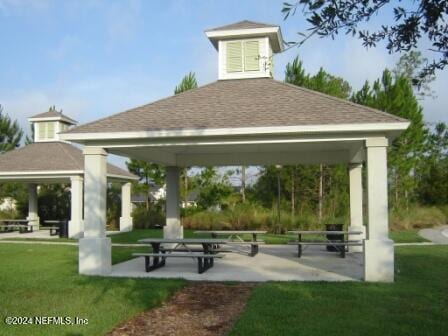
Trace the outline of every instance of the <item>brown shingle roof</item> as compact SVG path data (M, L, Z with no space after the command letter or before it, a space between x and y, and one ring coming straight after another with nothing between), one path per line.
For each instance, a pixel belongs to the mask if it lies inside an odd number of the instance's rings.
M228 30L247 29L265 28L270 27L278 27L278 25L274 25L256 22L251 21L247 20L244 20L239 22L223 26L210 29L206 30L207 31L221 31Z
M89 123L73 128L65 133L89 133L143 131L191 129L258 127L316 125L375 123L387 123L402 122L406 120L390 114L303 88L266 78L255 79L222 80L173 96Z
M42 171L84 171L84 157L82 151L78 148L70 144L62 142L37 142L5 153L0 155L0 172L26 172L28 173ZM117 175L131 178L135 176L127 171L111 164L108 164L107 169L108 174L113 175Z
M67 121L72 123L73 124L77 124L78 122L62 113L55 111L49 111L42 113L33 116L29 119L38 118L61 118L66 120Z

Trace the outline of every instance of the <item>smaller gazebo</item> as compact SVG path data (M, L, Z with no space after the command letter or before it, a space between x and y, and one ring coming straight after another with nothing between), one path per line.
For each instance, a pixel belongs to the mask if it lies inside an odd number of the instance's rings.
M82 238L84 230L83 213L84 157L81 149L59 138L59 133L78 123L76 121L53 109L47 112L36 115L29 119L34 131L34 142L21 148L0 155L0 182L18 182L28 184L29 192L29 209L27 218L37 231L39 227L37 192L37 186L41 184L62 183L71 183L71 216L68 228L70 238ZM117 182L122 183L120 231L132 231L131 202L131 181L139 178L116 166L107 163L107 177L109 182Z

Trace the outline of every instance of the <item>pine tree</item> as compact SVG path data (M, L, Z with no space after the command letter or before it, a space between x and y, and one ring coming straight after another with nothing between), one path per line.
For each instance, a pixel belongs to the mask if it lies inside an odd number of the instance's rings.
M20 144L23 134L23 132L18 123L17 120L12 120L8 115L3 113L3 108L0 104L0 154L14 149L20 146Z
M409 120L411 124L408 129L390 144L388 152L389 176L392 186L391 190L393 194L392 199L396 207L407 206L409 201L413 199L417 185L415 174L419 167L423 153L425 152L425 141L427 134L427 130L424 124L422 108L419 104L409 80L404 75L399 75L394 78L389 70L386 69L383 73L382 78L375 81L372 88L367 82L361 90L357 92L352 96L352 100L357 103L372 107Z

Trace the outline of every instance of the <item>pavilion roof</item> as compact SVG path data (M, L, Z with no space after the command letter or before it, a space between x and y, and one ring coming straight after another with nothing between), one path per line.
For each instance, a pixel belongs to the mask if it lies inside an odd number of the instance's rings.
M82 150L70 144L63 142L36 142L20 148L4 153L0 155L0 173L23 173L46 172L50 173L57 172L79 172L83 173L84 169L84 157ZM136 176L123 169L111 164L107 164L107 171L108 175L130 179L136 178Z
M183 130L226 129L261 127L302 126L319 125L376 124L400 123L407 122L407 120L381 111L314 91L268 78L222 80L170 97L70 129L63 133L94 133Z

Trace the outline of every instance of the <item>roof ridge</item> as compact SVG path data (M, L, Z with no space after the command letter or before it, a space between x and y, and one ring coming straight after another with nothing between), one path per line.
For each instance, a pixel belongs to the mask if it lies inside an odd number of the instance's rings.
M199 89L210 86L219 82L220 81L216 81L185 91L162 98L149 103L138 106L127 110L110 115L78 126L72 128L66 131L60 133L62 134L66 133L68 134L72 133L76 133L77 128L84 127L94 123L100 122L100 121L128 113L143 107L149 106L176 97L180 97L186 94L190 94Z
M404 118L395 115L381 110L364 105L353 102L347 99L345 99L333 96L317 91L300 86L295 85L287 82L270 79L271 80L276 83L295 88L309 93L319 95L327 99L348 104L353 106L371 111L377 113L391 117L391 116L395 118L404 122L407 122L408 120Z

